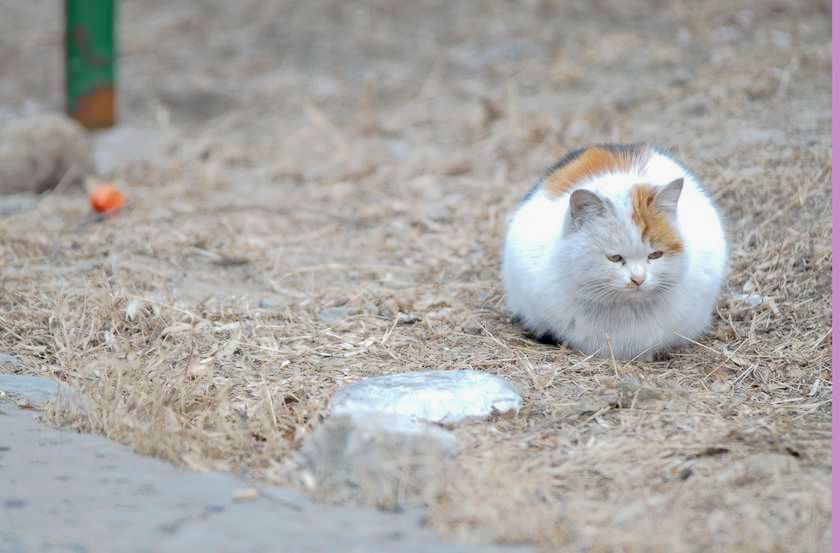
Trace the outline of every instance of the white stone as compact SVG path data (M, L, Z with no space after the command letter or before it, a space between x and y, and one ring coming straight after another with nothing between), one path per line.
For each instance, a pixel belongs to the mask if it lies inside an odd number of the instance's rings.
M330 413L337 414L376 413L402 415L438 423L455 423L473 419L484 419L492 415L519 411L523 400L509 381L494 375L477 371L465 370L461 371L432 371L405 373L369 378L339 389L330 400Z
M409 416L374 413L355 413L348 415L359 435L364 439L374 436L393 435L405 439L413 438L420 440L430 440L436 442L441 452L451 456L458 452L458 441L452 433L440 427L414 418Z
M458 452L458 444L454 435L434 425L405 416L368 413L357 413L347 416L330 416L307 439L291 461L294 472L302 485L325 498L335 501L361 501L389 509L421 503L442 489L444 464Z

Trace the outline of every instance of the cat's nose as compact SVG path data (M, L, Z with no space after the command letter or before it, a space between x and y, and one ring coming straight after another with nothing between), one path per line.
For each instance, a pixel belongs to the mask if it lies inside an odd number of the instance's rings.
M641 275L634 275L630 277L631 282L637 286L641 286L645 281L647 277L643 274L639 274Z

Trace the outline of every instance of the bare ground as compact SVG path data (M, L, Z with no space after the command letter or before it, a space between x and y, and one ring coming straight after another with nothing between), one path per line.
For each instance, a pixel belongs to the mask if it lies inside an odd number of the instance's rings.
M425 497L431 527L463 541L534 542L565 551L827 551L830 541L830 350L830 36L826 1L603 2L248 2L139 2L122 2L121 117L126 126L160 138L161 151L113 170L130 197L130 209L104 222L90 222L82 193L48 194L34 212L0 219L0 349L20 355L28 373L58 377L90 395L97 407L84 419L55 413L56 420L107 436L186 467L240 470L271 482L297 483L284 460L320 422L329 394L340 385L371 375L413 370L474 368L509 377L522 389L526 407L517 417L456 428L463 450L445 473L445 491ZM732 270L713 329L696 346L657 363L616 364L533 343L509 322L497 269L505 218L541 171L570 148L604 141L648 141L673 149L704 180L726 215L732 243ZM4 1L0 32L0 86L0 116L61 107L60 15L52 4ZM345 321L325 322L319 315L324 308L347 307Z

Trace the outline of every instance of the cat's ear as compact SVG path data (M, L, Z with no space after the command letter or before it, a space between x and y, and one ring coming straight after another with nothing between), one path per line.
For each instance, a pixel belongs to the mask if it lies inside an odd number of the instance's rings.
M658 209L665 213L672 214L676 213L678 202L683 189L684 179L678 178L659 190L655 196L655 204Z
M591 191L583 189L579 189L572 192L570 199L570 211L571 219L576 228L580 228L583 223L596 217L603 215L606 211L606 207L603 200Z

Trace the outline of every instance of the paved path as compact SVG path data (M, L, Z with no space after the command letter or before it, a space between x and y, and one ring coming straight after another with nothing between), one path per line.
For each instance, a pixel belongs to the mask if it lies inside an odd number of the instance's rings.
M189 553L220 552L337 552L341 553L390 551L427 553L528 551L524 548L476 547L444 543L421 528L419 514L390 514L367 509L319 505L301 494L275 487L252 485L229 474L187 472L155 459L139 456L129 449L101 437L53 428L37 420L34 411L20 409L10 401L0 401L0 553L70 552L74 553L169 552ZM249 487L258 490L252 499L236 500L234 495Z

